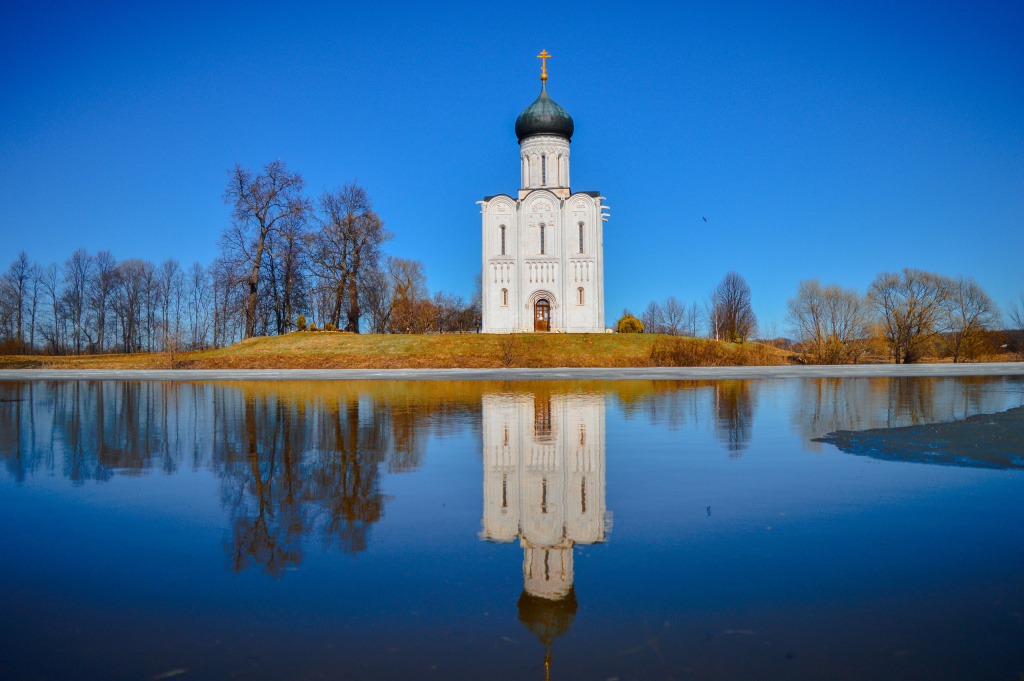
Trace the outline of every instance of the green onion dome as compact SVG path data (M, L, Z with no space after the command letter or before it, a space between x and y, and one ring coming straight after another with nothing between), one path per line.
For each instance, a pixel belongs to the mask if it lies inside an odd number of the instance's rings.
M574 123L568 112L552 100L546 92L546 85L542 83L542 89L538 98L517 117L515 124L515 132L519 142L530 136L543 134L561 136L570 141L574 130Z

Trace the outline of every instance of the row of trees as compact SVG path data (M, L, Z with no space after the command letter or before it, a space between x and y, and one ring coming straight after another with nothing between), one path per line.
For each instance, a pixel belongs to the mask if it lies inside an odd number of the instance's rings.
M430 296L422 262L385 255L380 247L391 238L365 190L355 182L322 194L315 202L304 195L302 177L277 160L256 173L237 167L230 172L224 198L233 207L233 220L222 236L220 256L207 266L197 262L186 268L171 258L159 264L137 259L117 260L108 250L93 254L78 249L61 265L33 263L23 251L0 277L0 343L4 352L74 353L155 351L220 347L254 335L282 334L294 330L297 317L303 315L320 328L332 326L356 332L367 330L378 333L450 333L476 329L479 317L479 286L472 302L442 291Z
M823 286L816 280L801 282L795 297L788 301L788 321L809 356L818 363L856 362L872 341L879 343L891 359L898 363L913 363L928 355L946 355L955 362L970 361L991 350L990 335L1003 321L999 308L973 278L961 276L955 278L907 267L899 273L881 272L864 293L834 285ZM1024 328L1024 297L1020 306L1009 310L1009 322L1016 330ZM1012 350L1021 343L1020 332L1016 331L1007 338Z
M293 331L299 313L317 322L358 333L365 327L376 333L411 333L468 331L478 327L480 290L469 304L454 294L442 292L429 297L423 267L419 261L385 256L381 246L393 238L376 212L366 191L355 182L322 194L314 200L305 195L302 176L287 169L282 161L274 161L256 173L237 165L231 173L223 199L233 208L233 221L221 240L221 260L240 290L237 307L244 311L243 337Z
M867 351L886 355L898 363L914 363L926 355L951 357L954 362L970 361L992 350L993 333L1004 321L998 307L973 278L961 276L955 278L909 268L897 273L881 272L864 293L834 284L824 286L817 280L801 281L795 296L787 302L787 324L808 361L826 364L857 362ZM692 302L688 305L671 296L662 302L652 301L639 317L639 323L629 323L633 316L625 310L621 330L632 330L742 342L758 334L757 320L751 307L751 289L741 275L730 271L702 303ZM1005 320L1010 328L1000 335L999 343L1024 356L1024 294L1008 311ZM763 336L775 336L774 329L761 332Z
M743 277L735 272L729 272L712 291L704 303L691 302L688 306L671 295L662 302L651 301L639 318L645 332L696 337L704 330L711 339L742 342L754 336L758 328L757 319L751 304L751 289ZM627 309L623 316L631 316Z

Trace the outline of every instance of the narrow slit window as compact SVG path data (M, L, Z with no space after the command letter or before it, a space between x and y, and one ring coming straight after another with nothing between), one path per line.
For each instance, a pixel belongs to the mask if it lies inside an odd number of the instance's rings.
M584 305L584 291L583 287L579 287L578 290L578 304L580 305Z
M542 155L541 160L541 184L546 186L546 155Z
M587 509L586 506L586 479L584 476L581 480L581 513L585 514Z
M540 228L540 254L545 254L545 225L541 223Z
M541 510L542 514L546 514L548 510L547 497L547 482L546 478L542 478L542 491Z
M506 229L505 225L501 225L500 230L500 239L501 255L506 255Z
M508 290L506 289L502 289L502 306L507 306L508 304ZM507 443L507 431L506 433L506 445Z
M580 222L578 226L579 236L579 253L584 253L584 223Z

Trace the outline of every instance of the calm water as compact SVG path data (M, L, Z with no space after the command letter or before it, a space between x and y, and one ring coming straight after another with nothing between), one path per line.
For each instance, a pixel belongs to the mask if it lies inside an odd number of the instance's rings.
M831 432L941 422L1004 411L1024 404L1024 379L991 378L792 380L657 383L257 382L219 383L111 382L0 382L0 679L545 679L897 679L1018 679L1024 670L1024 452L1005 452L1002 465L968 454L949 466L856 455L811 440Z

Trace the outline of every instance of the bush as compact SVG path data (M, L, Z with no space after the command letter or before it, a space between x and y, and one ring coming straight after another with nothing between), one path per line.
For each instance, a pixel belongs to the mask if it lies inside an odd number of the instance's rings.
M311 323L309 327L309 331L314 332L315 332L318 330L315 324L316 323Z
M332 323L327 322L323 326L323 330L326 331L337 331L337 327Z
M296 320L296 329L300 331L305 331L307 328L307 321L304 315L300 314Z
M734 349L718 341L689 338L674 338L655 341L652 348L650 360L654 366L694 367L709 366L762 366L779 365L784 363L780 355L768 346L757 343L746 343Z
M627 314L618 320L616 327L616 333L644 333L644 327L642 322L630 314Z

